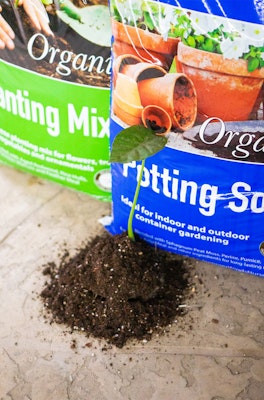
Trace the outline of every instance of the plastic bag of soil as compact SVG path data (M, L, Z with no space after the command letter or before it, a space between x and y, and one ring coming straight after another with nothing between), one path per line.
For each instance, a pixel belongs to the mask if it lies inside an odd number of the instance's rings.
M163 249L253 274L264 275L264 189L262 176L264 172L264 123L263 94L264 66L264 6L262 1L250 0L242 3L238 0L188 0L176 1L110 0L113 35L113 84L111 96L111 142L122 129L135 125L143 125L168 137L168 143L163 150L146 160L140 191L133 222L134 231L148 242ZM113 220L108 230L118 233L127 229L127 221L133 199L136 183L139 178L140 162L131 162L126 164L112 163Z
M109 119L110 73L111 62L110 55L111 27L107 1L87 0L1 0L0 37L0 161L18 168L84 192L103 200L110 200L109 143Z

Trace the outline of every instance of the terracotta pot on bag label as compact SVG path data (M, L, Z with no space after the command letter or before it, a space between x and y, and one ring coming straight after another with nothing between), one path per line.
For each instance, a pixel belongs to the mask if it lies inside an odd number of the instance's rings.
M197 103L196 92L193 84L187 76L181 73L170 73L159 78L145 79L138 82L139 93L142 105L145 106L152 104L164 108L171 117L173 127L181 130L185 130L193 126L196 119L197 111Z
M113 108L114 114L120 118L124 122L129 125L133 125L142 124L142 112L143 108L139 94L137 81L140 79L153 78L164 76L167 72L159 66L148 63L141 62L137 57L129 55L124 55L117 58L114 67L114 79L113 84L114 88L113 95Z
M113 50L116 57L128 53L140 57L141 60L161 66L168 71L172 63L174 57L177 53L177 47L179 42L179 38L169 38L165 41L162 36L137 27L127 25L112 19L112 27L113 35L115 39L113 45Z
M141 124L142 121L141 118L143 108L141 102L136 81L128 76L118 72L116 79L116 84L115 89L113 93L113 110L114 114L120 118L121 120L129 125L134 125Z
M142 120L145 127L152 129L155 133L157 135L165 135L169 132L170 132L172 126L172 122L170 117L168 113L162 108L154 105L145 106L142 112Z
M127 65L132 65L137 64L142 61L141 60L140 58L134 55L128 54L124 54L118 57L113 60L112 71L112 84L114 88L116 85L117 74L119 73L123 73L123 68Z
M198 113L201 120L215 116L227 121L232 121L247 120L254 106L263 83L264 77L264 67L253 72L248 72L247 67L247 61L240 59L226 59L220 54L212 53L190 47L180 42L178 48L177 62L178 68L191 79L196 89L198 105Z

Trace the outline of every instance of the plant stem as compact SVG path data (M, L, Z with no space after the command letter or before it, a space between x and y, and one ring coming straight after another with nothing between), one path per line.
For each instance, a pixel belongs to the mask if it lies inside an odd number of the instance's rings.
M136 188L132 205L129 216L128 223L128 236L131 240L135 241L135 238L132 225L134 214L137 203L139 193L140 189L141 182L142 180L145 163L145 159L144 158L141 162L141 166L137 184Z

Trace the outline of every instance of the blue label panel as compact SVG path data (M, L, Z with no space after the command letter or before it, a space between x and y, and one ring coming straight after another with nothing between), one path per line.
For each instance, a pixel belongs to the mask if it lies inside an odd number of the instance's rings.
M264 166L258 165L258 175L254 165L214 159L186 153L166 147L163 151L147 160L138 202L135 213L133 225L135 232L154 245L169 251L175 252L251 273L260 275L264 273L264 228L263 224L264 202L264 190L260 177L264 171ZM115 233L127 230L127 220L133 199L135 187L140 165L135 162L127 164L113 164L112 168L113 178L113 204L114 224L111 229Z
M201 1L193 0L165 0L164 3L173 5L179 7L208 13L229 18L250 22L255 23L263 23L264 19L264 5L263 0L208 0Z

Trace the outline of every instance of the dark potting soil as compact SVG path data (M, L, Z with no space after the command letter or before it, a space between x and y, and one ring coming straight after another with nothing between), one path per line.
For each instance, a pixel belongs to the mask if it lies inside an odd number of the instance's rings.
M162 126L159 126L156 122L155 120L146 119L146 124L148 128L152 129L155 133L161 134L165 132L166 132L166 127Z
M82 331L88 336L105 339L109 343L122 348L129 339L149 340L154 332L158 333L177 318L184 314L185 308L181 306L190 294L189 278L188 273L181 258L155 248L138 238L135 243L129 239L126 234L111 236L107 232L88 242L74 257L70 258L65 254L57 267L54 263L49 263L42 272L48 277L41 295L47 312L46 317L52 322L65 324L73 331Z

